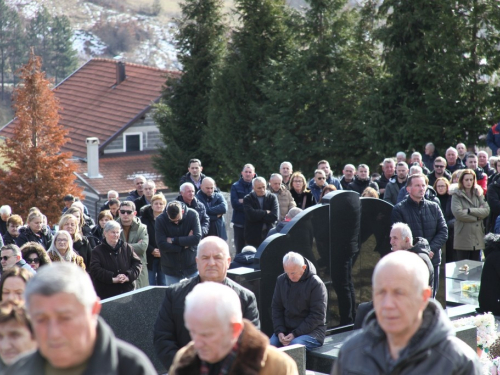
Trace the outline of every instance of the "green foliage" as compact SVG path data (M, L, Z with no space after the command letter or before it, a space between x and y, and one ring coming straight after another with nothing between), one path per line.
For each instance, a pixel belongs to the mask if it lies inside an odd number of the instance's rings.
M181 5L183 17L178 20L179 32L177 36L178 58L183 67L181 79L171 78L167 81L167 87L163 93L161 102L156 109L155 120L158 124L165 146L160 151L160 157L157 161L156 166L163 174L168 185L173 187L177 186L180 177L187 172L187 166L190 158L199 158L205 167L204 173L215 176L218 172L217 160L210 151L204 138L207 125L207 117L209 102L209 95L212 89L214 73L218 67L223 56L225 45L224 37L226 28L223 22L222 8L223 4L221 0L187 0Z
M464 0L456 2L422 0L406 1L387 0L380 8L380 12L387 16L387 22L377 30L377 36L384 46L383 60L386 74L380 81L363 106L366 116L365 126L374 145L381 154L392 154L399 149L409 150L416 149L422 150L425 143L432 140L441 151L459 141L477 145L479 135L485 133L492 116L498 116L498 97L489 79L500 68L497 47L500 41L498 24L500 16L498 7L489 1Z
M1 89L0 100L5 100L5 83L9 63L16 57L15 52L18 52L15 47L19 38L20 26L20 21L16 12L12 10L6 5L4 0L0 0L0 83Z
M293 34L289 26L290 15L282 0L237 0L234 5L241 25L233 31L228 53L221 68L217 73L210 99L208 126L208 132L206 136L206 144L210 146L215 157L224 167L219 174L219 180L228 181L234 180L245 163L255 163L258 174L264 175L273 170L265 167L266 154L261 152L263 144L271 147L267 130L262 126L264 121L262 114L259 110L268 101L262 90L265 73L272 64L278 64L283 61L293 48Z

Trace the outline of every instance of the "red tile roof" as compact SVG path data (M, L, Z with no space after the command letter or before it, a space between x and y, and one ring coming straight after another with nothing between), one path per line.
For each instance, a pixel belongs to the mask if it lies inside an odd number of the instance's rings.
M90 190L94 190L97 194L104 195L110 190L115 190L122 195L134 190L134 177L139 174L144 175L145 179L150 179L155 181L157 189L167 189L161 179L161 175L153 168L152 157L152 153L137 152L117 155L110 154L100 157L99 164L99 172L104 178L95 178L89 179L85 174L87 171L87 163L83 161L77 161L79 168L77 175L82 183L91 187Z
M167 79L167 75L176 75L180 73L125 62L126 79L116 86L116 76L117 62L109 59L91 59L54 89L62 107L60 124L69 130L70 141L64 146L63 151L71 151L74 157L87 158L86 137L97 137L100 141L100 149L124 130L136 119L149 109L152 103L159 99L162 87ZM0 130L0 136L9 138L12 134L12 129L16 120L14 120Z

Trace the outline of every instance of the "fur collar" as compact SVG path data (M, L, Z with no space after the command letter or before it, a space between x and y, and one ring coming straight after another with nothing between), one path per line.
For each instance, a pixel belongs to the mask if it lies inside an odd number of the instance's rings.
M262 333L256 329L250 321L244 319L244 330L240 339L240 343L237 356L228 374L229 375L258 375L265 363L267 354L266 349L269 344L269 339ZM175 370L172 374L179 375L187 375L198 374L200 370L200 360L196 353L193 342L190 342L187 346L180 350L180 357L176 357L174 362Z

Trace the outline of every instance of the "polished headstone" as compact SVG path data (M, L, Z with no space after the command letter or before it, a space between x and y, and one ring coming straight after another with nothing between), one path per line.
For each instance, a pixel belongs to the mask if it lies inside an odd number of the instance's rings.
M271 314L272 297L277 276L283 273L282 260L284 255L290 251L298 252L311 261L316 267L318 274L325 284L328 292L327 328L332 328L340 325L340 317L337 294L333 286L332 277L339 273L335 271L344 264L347 258L352 257L352 280L354 285L355 305L371 300L371 276L375 265L382 256L390 251L389 235L390 231L390 217L393 206L382 200L370 198L360 198L359 194L351 191L336 191L328 194L322 199L322 204L311 207L302 212L286 225L280 233L269 237L259 247L256 258L260 262L261 274L261 324L263 332L269 335L273 333Z
M118 296L102 300L101 317L109 324L117 337L133 345L138 348L146 354L153 364L158 373L162 374L166 372L163 366L157 359L153 345L153 331L157 316L165 295L165 287L154 287L150 286L142 289L122 294Z
M329 228L328 221L329 209L327 205L316 205L305 210L299 214L283 228L281 232L268 237L258 248L256 258L260 263L261 275L261 291L260 295L261 305L260 311L261 315L261 328L263 332L270 336L273 332L271 313L271 304L277 277L283 273L282 261L285 254L292 251L302 254L314 264L321 279L325 281L330 278L330 267L328 246L329 242ZM325 282L328 288L331 283L329 285Z

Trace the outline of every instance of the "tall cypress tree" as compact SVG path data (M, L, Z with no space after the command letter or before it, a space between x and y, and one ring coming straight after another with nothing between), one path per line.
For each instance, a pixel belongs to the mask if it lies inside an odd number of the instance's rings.
M76 52L73 48L71 40L73 34L68 17L64 16L57 16L52 19L51 36L50 42L51 46L51 52L50 61L45 65L50 65L56 85L57 84L75 70L77 66Z
M212 175L217 172L217 164L208 148L206 140L204 136L206 131L209 100L209 96L212 89L214 72L218 68L224 52L225 44L225 29L222 12L223 6L222 0L187 0L181 5L182 13L182 18L178 20L179 30L177 37L177 45L179 49L178 59L182 66L182 75L176 79L169 79L164 90L161 103L156 108L155 119L159 127L165 146L160 149L160 154L156 161L156 167L165 175L165 182L173 187L177 186L180 176L186 173L188 162L191 158L197 158L201 160L205 168L205 173Z
M459 141L477 145L479 135L485 133L490 116L498 113L498 96L494 84L488 80L499 68L498 54L493 47L499 44L499 11L492 1L464 0L456 2L423 0L399 1L387 0L380 6L380 12L387 16L387 22L377 30L378 39L383 43L383 61L386 74L365 103L367 131L375 147L382 153L391 154L400 149L421 149L429 141L433 142L442 150Z
M293 160L295 170L301 170L310 175L320 159L327 159L338 172L346 162L360 161L362 155L366 161L368 149L363 134L356 126L356 114L360 99L364 92L367 68L373 61L364 57L367 53L361 47L364 42L356 43L355 28L359 16L357 12L346 10L344 0L309 0L309 7L297 25L297 35L302 47L293 52L285 62L268 71L263 87L270 100L263 108L265 121L264 125L271 131L272 147L267 146L274 155L266 160L273 162L275 171L280 160Z
M19 27L20 21L16 11L10 9L6 4L4 0L0 0L0 80L1 94L0 99L4 101L4 89L7 72L9 65L9 60L10 56L9 51L10 46L21 36L15 32L19 31Z
M269 142L268 130L262 127L263 119L258 109L268 101L262 90L265 72L271 65L281 61L289 54L292 36L287 26L289 19L284 0L237 0L235 4L239 25L233 32L227 55L222 68L217 74L210 101L209 124L206 144L210 146L212 151L223 167L218 174L226 183L235 179L245 163L255 163L259 174L264 174L271 170L259 170L266 156L256 144Z

